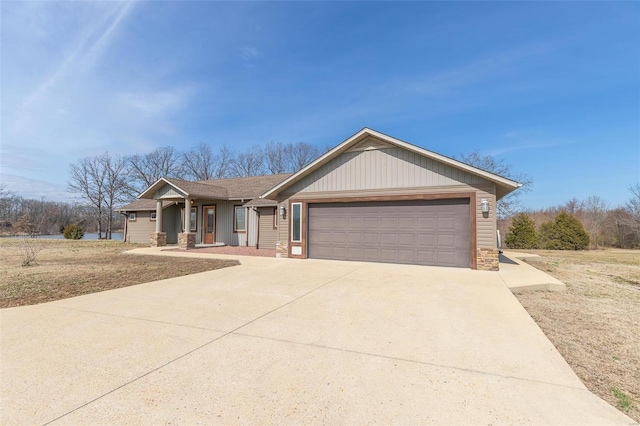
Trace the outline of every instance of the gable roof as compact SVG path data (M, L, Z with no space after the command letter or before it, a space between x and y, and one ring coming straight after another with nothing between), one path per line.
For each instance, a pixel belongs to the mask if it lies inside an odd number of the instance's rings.
M156 211L156 200L148 199L138 199L134 201L121 207L115 210L121 212L134 211ZM163 209L168 207L174 204L174 201L169 203L163 203Z
M151 200L156 192L165 185L169 185L182 194L184 198L201 199L218 199L227 200L250 199L256 198L265 191L289 177L291 174L277 174L273 175L231 178L199 181L190 181L174 178L161 178L144 191L138 197L139 200L146 199Z
M387 144L400 147L409 151L440 162L447 165L481 177L490 181L496 184L496 196L498 200L523 185L512 180L453 159L419 147L368 128L364 128L305 167L262 194L260 198L275 198L279 193L317 169L331 161L350 149L357 150L363 150L368 148L358 145L368 138L373 137L383 142L382 145Z
M209 185L214 185L225 188L228 192L229 199L239 199L256 198L269 189L291 176L291 173L285 174L278 174L259 176L245 177L222 179L199 181L199 183Z

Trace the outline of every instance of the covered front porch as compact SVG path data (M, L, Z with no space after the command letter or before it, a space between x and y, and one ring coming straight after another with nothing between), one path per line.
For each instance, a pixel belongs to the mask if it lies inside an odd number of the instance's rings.
M248 246L248 224L252 213L251 209L244 206L245 200L229 200L226 196L226 190L216 186L163 178L141 194L139 198L155 199L156 203L155 218L155 231L151 233L150 242L151 247L160 247L168 245L177 244L179 249L193 249L197 247L232 246Z

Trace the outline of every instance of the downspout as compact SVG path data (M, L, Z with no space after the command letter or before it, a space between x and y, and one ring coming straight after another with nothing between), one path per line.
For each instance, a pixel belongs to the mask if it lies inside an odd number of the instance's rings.
M249 219L248 215L249 211L249 208L245 207L245 230L246 228L245 237L245 246L248 247L249 233ZM242 200L243 205L244 204L244 200Z

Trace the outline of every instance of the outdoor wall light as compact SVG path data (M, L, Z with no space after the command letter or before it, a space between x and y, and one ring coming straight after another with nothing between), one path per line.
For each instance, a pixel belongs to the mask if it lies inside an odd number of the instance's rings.
M286 210L285 205L280 205L280 214L283 218L285 216L286 212Z
M481 209L482 213L488 213L490 208L488 199L484 198L481 201Z

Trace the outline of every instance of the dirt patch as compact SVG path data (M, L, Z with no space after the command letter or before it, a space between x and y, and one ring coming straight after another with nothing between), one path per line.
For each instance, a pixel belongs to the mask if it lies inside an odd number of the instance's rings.
M220 247L198 247L193 249L189 249L187 252L196 253L222 254L227 255L255 256L264 257L276 257L276 249L258 249L254 247L232 246L222 246ZM165 251L172 251L174 250L184 252L188 250L173 248L169 248Z
M640 251L622 250L594 250L582 252L556 251L534 251L541 256L539 260L528 259L528 263L564 282L568 288L566 293L539 292L517 295L518 299L590 390L637 421L640 421L640 285Z
M0 308L29 305L61 299L163 279L186 275L238 265L236 260L178 258L170 258L153 256L123 255L123 251L146 246L131 244L124 244L119 241L96 241L38 240L43 249L38 255L34 266L23 267L20 251L21 239L1 238L0 246Z

